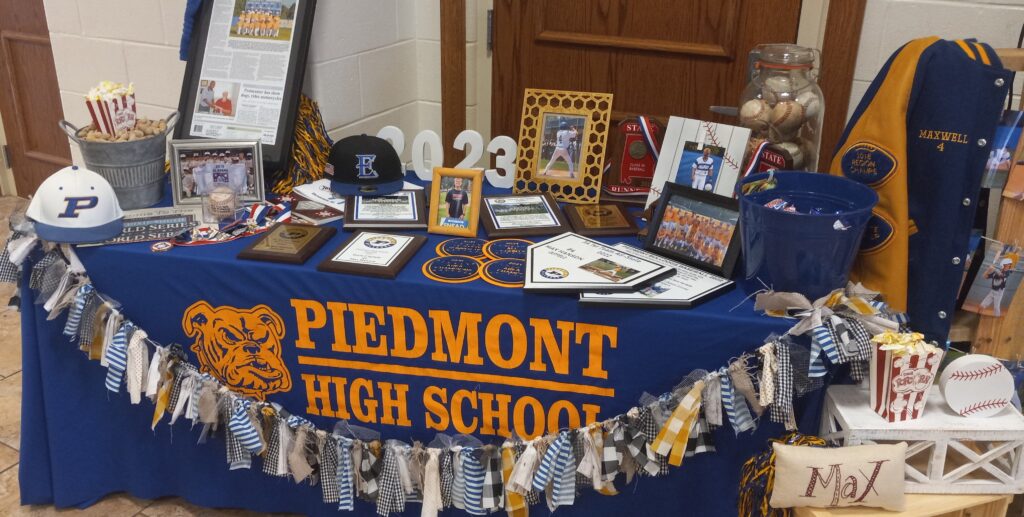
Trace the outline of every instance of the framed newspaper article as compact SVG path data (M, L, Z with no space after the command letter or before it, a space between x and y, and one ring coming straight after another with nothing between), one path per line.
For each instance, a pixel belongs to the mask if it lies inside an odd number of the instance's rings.
M262 143L263 159L270 171L284 168L289 157L312 29L316 0L207 0L203 4L199 19L192 32L189 54L179 105L183 120L176 128L175 139L203 138L207 139L258 140Z

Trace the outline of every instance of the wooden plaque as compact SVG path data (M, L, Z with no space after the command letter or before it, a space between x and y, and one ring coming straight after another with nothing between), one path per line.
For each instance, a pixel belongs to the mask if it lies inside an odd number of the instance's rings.
M289 223L279 223L270 228L241 252L237 258L294 264L303 264L337 232L334 227L302 225Z
M630 215L625 205L618 203L602 203L594 205L566 205L565 210L574 232L581 235L590 236L636 235L639 230L634 217Z
M426 237L400 234L389 234L370 231L357 231L317 266L318 271L352 274L392 279L395 278L426 241Z

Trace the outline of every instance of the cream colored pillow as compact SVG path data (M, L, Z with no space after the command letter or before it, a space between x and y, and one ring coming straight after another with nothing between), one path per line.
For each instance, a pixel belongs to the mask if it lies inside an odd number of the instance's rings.
M878 507L901 512L905 507L905 490L904 468L907 443L888 445L868 445L832 448L797 446L774 443L775 459L775 481L770 503L773 508L810 507L826 508L856 506Z

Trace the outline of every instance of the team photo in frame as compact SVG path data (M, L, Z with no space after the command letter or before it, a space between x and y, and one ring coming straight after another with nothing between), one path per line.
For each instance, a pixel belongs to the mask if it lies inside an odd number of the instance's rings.
M227 187L236 194L243 203L265 201L265 189L261 143L255 140L192 140L171 140L171 176L172 198L174 206L201 206L203 197L218 187Z
M428 232L433 233L467 237L476 237L480 216L483 171L475 169L462 169L434 167L431 185L428 219Z
M739 212L737 200L671 182L665 184L663 192L647 233L645 249L701 269L727 279L731 277L740 249L740 235L738 229Z
M610 122L613 96L611 94L546 90L528 88L525 92L514 187L514 194L548 192L557 200L572 203L592 203L598 200L604 168L604 157Z

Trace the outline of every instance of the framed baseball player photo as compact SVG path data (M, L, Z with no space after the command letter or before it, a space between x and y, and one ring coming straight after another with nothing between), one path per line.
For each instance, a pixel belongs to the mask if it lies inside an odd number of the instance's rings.
M171 140L171 177L173 206L202 206L203 198L215 189L229 188L243 203L259 202L265 199L262 155L260 142L255 140Z
M516 176L513 191L517 194L534 194L549 192L556 200L578 204L596 203L599 198L604 167L605 149L610 125L612 94L531 89L525 89Z
M672 182L666 184L648 231L645 244L645 249L701 269L727 279L731 277L740 250L740 241L737 229L739 217L737 200L717 195L705 190L699 190Z
M483 174L483 170L434 167L428 215L428 232L433 233L467 237L476 237L480 216L481 197Z

